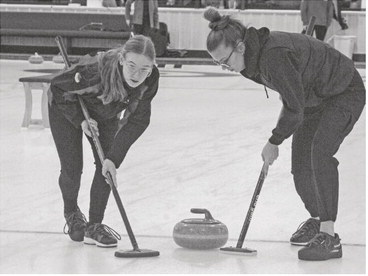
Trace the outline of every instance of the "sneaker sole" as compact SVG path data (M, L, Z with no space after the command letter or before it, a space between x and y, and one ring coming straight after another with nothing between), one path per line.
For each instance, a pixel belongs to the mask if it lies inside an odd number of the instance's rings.
M300 257L298 254L298 258L301 260L310 261L323 261L335 258L342 258L342 251L341 251L337 253L333 253L327 256L321 258L317 257Z
M106 244L100 243L91 238L85 237L84 238L84 243L90 245L95 245L99 247L108 248L117 247L117 243L113 244Z
M301 246L305 246L309 243L307 242L301 242L303 243L299 242L289 242L293 245Z

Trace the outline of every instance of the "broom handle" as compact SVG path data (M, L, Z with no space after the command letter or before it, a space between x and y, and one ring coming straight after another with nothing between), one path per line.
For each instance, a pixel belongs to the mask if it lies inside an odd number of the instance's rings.
M259 195L268 172L268 167L270 166L266 163L264 163L258 180L257 185L253 194L253 196L248 210L247 215L240 234L236 247L238 248L242 248L243 243L249 227L252 217L254 211L256 206Z
M138 250L138 245L131 227L124 208L122 202L115 185L114 181L110 172L107 172L107 177L108 183L112 191L122 218L124 222L129 237L134 250ZM90 116L86 106L82 98L77 94L82 111L90 129L92 138L100 160L101 164L103 164L105 157L101 144L97 135L94 129L89 122ZM55 39L60 51L62 57L64 61L67 68L70 68L71 64L69 60L61 37L57 36Z
M315 24L316 18L315 16L311 16L311 17L307 26L306 35L311 36L313 32Z

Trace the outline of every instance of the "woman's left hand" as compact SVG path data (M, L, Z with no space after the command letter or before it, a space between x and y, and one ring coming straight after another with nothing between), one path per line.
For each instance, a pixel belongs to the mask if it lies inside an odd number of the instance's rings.
M109 172L111 175L113 179L114 183L116 187L118 186L117 182L116 175L117 174L115 165L111 160L107 159L105 159L102 166L102 175L106 178L108 179L107 173Z
M268 141L264 147L262 153L262 158L264 162L270 165L272 165L274 161L278 158L279 152L278 146L272 144Z

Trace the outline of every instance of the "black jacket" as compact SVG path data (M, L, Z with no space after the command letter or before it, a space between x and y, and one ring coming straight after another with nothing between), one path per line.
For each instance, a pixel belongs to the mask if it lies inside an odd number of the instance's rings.
M266 28L256 29L252 27L247 29L245 37L246 50L244 55L245 67L241 74L246 77L266 86L278 92L282 98L283 106L278 122L269 140L272 144L279 145L287 138L291 136L302 122L305 108L317 106L330 97L340 94L347 88L351 81L355 70L354 63L348 58L332 47L312 37L301 34L281 32L271 32Z
M123 110L125 110L124 117L120 120L119 127L112 145L109 152L105 153L107 158L114 162L115 166L118 168L124 159L130 147L140 136L148 126L150 122L151 108L151 101L158 91L159 79L159 70L154 66L151 74L141 85L136 88L131 88L125 85L128 96L124 101L117 101L105 104L97 97L102 94L99 88L101 80L98 68L97 57L86 57L82 61L54 77L51 82L49 93L49 99L50 103L55 104L68 120L78 129L85 119L76 95L79 94L82 98L89 112L92 119L101 122L118 117ZM81 79L78 84L74 79L77 72L81 75Z

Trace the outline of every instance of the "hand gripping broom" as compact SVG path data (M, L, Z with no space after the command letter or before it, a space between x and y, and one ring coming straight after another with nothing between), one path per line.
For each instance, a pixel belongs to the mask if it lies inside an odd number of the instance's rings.
M110 173L108 171L107 176L108 174L107 180L112 191L119 210L124 223L133 248L132 250L122 251L124 250L119 250L114 253L116 257L128 258L145 257L151 257L158 256L160 252L156 251L147 249L141 249L139 248L133 232L128 219L124 208L118 192L115 185L114 181ZM101 163L102 165L105 158L105 156L98 137L96 133L90 124L89 120L90 118L89 113L86 107L82 98L78 94L78 99L84 116L88 123L92 136L93 141L97 151ZM65 64L68 69L71 65L68 58L66 50L61 37L57 36L55 39Z

